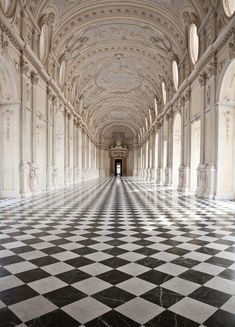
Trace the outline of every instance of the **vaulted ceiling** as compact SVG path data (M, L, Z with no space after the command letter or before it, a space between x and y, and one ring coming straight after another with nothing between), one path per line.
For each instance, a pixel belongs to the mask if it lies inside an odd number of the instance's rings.
M43 13L54 12L56 17L53 33L51 50L58 62L65 52L69 55L66 79L74 90L74 95L82 101L84 117L97 135L107 126L123 125L129 126L136 136L139 130L145 125L150 112L153 119L155 114L154 107L154 98L157 98L160 106L162 101L161 88L161 81L164 81L168 89L172 82L172 73L171 62L174 57L180 64L187 47L187 31L184 17L185 13L196 16L199 22L203 20L210 4L210 0L74 0L32 0L30 8L35 18L39 20Z

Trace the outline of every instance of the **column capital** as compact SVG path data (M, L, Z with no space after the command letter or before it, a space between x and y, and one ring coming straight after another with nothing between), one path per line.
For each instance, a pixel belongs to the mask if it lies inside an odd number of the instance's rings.
M204 72L202 72L199 76L198 81L199 79L200 86L203 87L206 85L207 77L206 73Z
M20 63L21 71L25 76L29 71L29 65L27 61L22 57L21 56Z
M31 81L33 85L37 85L39 81L39 77L37 73L34 71L32 71L31 74Z

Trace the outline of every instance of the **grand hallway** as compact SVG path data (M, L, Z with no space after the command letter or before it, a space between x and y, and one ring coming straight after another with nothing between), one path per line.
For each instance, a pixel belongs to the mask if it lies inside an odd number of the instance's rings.
M235 325L235 225L234 220L235 206L231 202L209 201L178 193L150 182L144 182L134 178L122 178L118 177L82 182L76 186L37 196L27 199L0 202L0 326L73 327L77 326L96 327L133 327L137 326L156 327L192 327L197 326L220 327L230 327Z

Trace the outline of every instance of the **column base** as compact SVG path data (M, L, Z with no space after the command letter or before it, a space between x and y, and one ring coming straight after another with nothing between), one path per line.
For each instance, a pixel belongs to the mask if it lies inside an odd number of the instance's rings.
M164 179L164 186L170 186L171 184L171 169L169 167L165 167L164 172L164 176L165 174Z
M198 197L203 197L206 191L207 175L206 165L204 164L199 164L198 168L197 169L197 184L196 194L194 194Z
M207 165L206 170L206 189L203 195L203 197L210 199L215 199L216 191L216 179L217 171L216 166L212 164L213 165Z
M21 161L19 169L20 175L20 196L25 197L27 197L31 195L32 193L31 194L30 176L30 165L22 162Z
M163 169L160 167L158 167L156 171L156 183L160 185L163 185Z

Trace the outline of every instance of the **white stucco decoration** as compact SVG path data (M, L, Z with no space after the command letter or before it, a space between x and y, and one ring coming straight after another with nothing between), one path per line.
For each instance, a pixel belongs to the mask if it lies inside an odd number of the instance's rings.
M173 79L173 83L176 91L178 89L179 81L179 76L178 65L175 59L174 61L173 59L172 64L172 69Z
M235 10L235 0L223 0L223 5L225 13L228 17L230 17L234 14Z
M193 64L194 65L195 65L198 59L199 55L199 40L197 26L193 23L192 23L189 28L189 49L191 60Z
M103 66L97 79L97 85L103 89L112 93L124 93L129 92L141 86L141 81L138 75L136 67L127 59L121 56L116 56L111 61Z
M44 65L46 61L48 56L49 48L49 33L48 26L49 25L45 24L42 26L41 33L39 41L39 54L40 60L41 60Z

